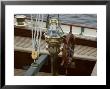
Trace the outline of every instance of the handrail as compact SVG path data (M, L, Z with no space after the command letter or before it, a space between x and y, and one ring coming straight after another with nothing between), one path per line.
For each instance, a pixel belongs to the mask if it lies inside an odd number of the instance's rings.
M66 25L71 26L80 27L92 29L97 30L97 27L93 27L81 25L75 24L69 24L61 23L61 25ZM31 20L28 16L27 19L27 20ZM36 20L34 19L33 19L34 21ZM47 21L42 21L45 22Z
M48 57L48 55L41 55L35 62L34 66L33 65L30 66L30 68L25 72L24 76L33 76L38 73L47 60L49 59L47 57ZM33 63L32 64L33 64Z

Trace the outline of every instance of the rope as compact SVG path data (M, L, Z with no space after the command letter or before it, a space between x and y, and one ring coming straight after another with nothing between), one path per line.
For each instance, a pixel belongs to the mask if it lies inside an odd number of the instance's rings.
M40 27L39 29L40 23L40 14L38 14L38 23L37 36L37 40L36 38L38 45L37 50L38 52L39 53L39 37ZM40 55L38 53L38 56Z
M43 23L43 13L41 16L40 29L39 27L40 32L39 41L39 48L38 46L39 49L38 49L40 53L40 46L41 44L40 45L42 33Z
M37 15L36 16L35 28L34 35L34 40L35 46L34 44L35 48L34 47L35 51L37 51L36 47L38 46L38 42L36 41L38 41L38 37L36 38L36 30L38 32L37 25L38 27L38 19L39 19ZM37 35L38 36L38 34Z
M39 58L40 49L40 45L42 33L43 23L43 15L38 14L34 17L37 17L34 19L36 19L35 23L35 27L33 28L32 29L32 49L33 47L32 51L34 51L33 54L33 55L37 55ZM33 23L33 19L31 14L31 23ZM39 35L39 33L40 33L40 34Z
M33 22L32 13L31 16L31 22L32 34L32 49L34 49L34 44L33 33Z

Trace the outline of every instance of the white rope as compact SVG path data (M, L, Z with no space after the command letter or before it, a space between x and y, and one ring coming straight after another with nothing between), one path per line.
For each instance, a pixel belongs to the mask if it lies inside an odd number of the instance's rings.
M37 25L37 21L38 19L36 14L36 20L34 30L34 48L36 51L36 37Z
M38 42L38 53L39 53L40 41L39 43L40 36L39 32L40 34L40 14L37 16L39 17L38 26L38 33L39 37Z
M31 15L31 23L32 35L32 49L34 49L34 44L33 33L33 29L34 31L33 26L33 22L32 13Z
M43 15L38 14L34 17L37 17L34 19L36 19L35 23L35 27L33 29L33 24L34 20L33 22L33 17L31 13L31 17L32 31L32 48L39 53L40 52L41 38L42 34L43 22ZM40 33L40 34L39 35L39 33ZM38 55L39 57L39 54Z
M40 33L39 42L39 53L40 51L41 39L42 34L43 22L43 13L41 16L40 28L38 29L40 29Z
M38 23L37 34L37 38L36 39L38 47L37 48L38 54L39 52L39 31L40 19L40 14L38 14Z

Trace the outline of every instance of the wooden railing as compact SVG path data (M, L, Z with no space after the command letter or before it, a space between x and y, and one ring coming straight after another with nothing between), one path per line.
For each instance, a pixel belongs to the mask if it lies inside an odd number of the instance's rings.
M32 33L31 30L26 29L28 28L21 28L15 27L14 30L14 36L18 36L27 37L32 37ZM97 41L88 40L83 38L77 37L76 38L76 44L78 45L82 45L86 46L95 47L96 49L97 45ZM44 32L42 32L42 37L40 38L45 39L44 34L43 36Z

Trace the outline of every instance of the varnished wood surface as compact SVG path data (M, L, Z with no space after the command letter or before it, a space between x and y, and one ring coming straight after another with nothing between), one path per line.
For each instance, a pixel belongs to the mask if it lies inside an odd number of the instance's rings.
M88 55L91 55L95 57L95 59L97 59L97 41L93 41L79 38L76 38L76 45L78 45L75 50L76 54L75 55L79 56L79 54L81 54L83 55L79 57L74 59L76 64L76 67L74 68L69 68L69 70L67 71L69 71L68 75L73 76L90 76L94 67L94 66L96 62L96 60L93 61L86 60L82 60L82 58L85 59L84 52ZM33 61L31 58L31 52L30 54L32 48L31 47L31 40L29 42L29 39L25 45L26 40L25 43L23 40L21 45L20 41L21 43L21 40L18 40L18 43L16 41L15 44L17 43L17 45L13 45L15 46L14 57L14 68L18 69L22 69L26 66L30 66ZM14 30L14 36L26 37L26 39L29 38L30 40L32 36L31 31L31 30L16 28ZM43 72L50 73L50 69L51 67L50 62L50 58L49 58L48 62L42 67L40 71ZM61 58L60 56L59 58L60 60L58 61L59 71L59 75L64 75L65 73L65 68L60 66ZM44 36L42 36L42 39L44 39ZM95 51L94 49L95 47ZM82 46L84 47L81 47ZM89 48L86 48L87 47ZM84 50L85 49L87 50ZM91 49L93 50L90 50ZM30 49L30 52L29 51Z
M78 59L74 59L75 61L75 68L69 68L68 71L68 75L73 76L90 76L94 67L94 66L96 62L97 61L91 61ZM30 55L32 54L30 53L23 52L15 51L14 54L15 54L14 57L14 68L17 69L24 69L24 67L30 66L33 61L34 60L32 60ZM40 72L52 73L51 72L50 58L49 56L48 61L41 69ZM58 65L57 63L58 69L59 76L60 75L65 75L65 68L61 66L60 65L61 61L61 57L59 57L58 60Z
M82 59L80 58L85 59L91 61L96 61L97 59L97 48L87 46L79 45L75 45L74 56L74 58L77 58L80 59L78 58ZM31 53L32 51L32 42L31 38L27 37L25 37L15 36L14 41L14 49L15 51L19 51ZM49 54L48 50L46 50L47 42L46 44L45 40L41 40L40 53L43 54ZM62 52L60 52L59 55L60 57L62 54Z
M14 36L28 37L32 38L30 37L32 37L32 33L31 30L27 30L27 28L14 28ZM81 38L77 37L76 36L76 41L75 39L76 45L82 45L86 46L95 47L96 49L97 45L97 41L94 41ZM45 39L43 34L45 33L43 31L42 33L42 37L40 38ZM88 36L87 38L89 38Z

